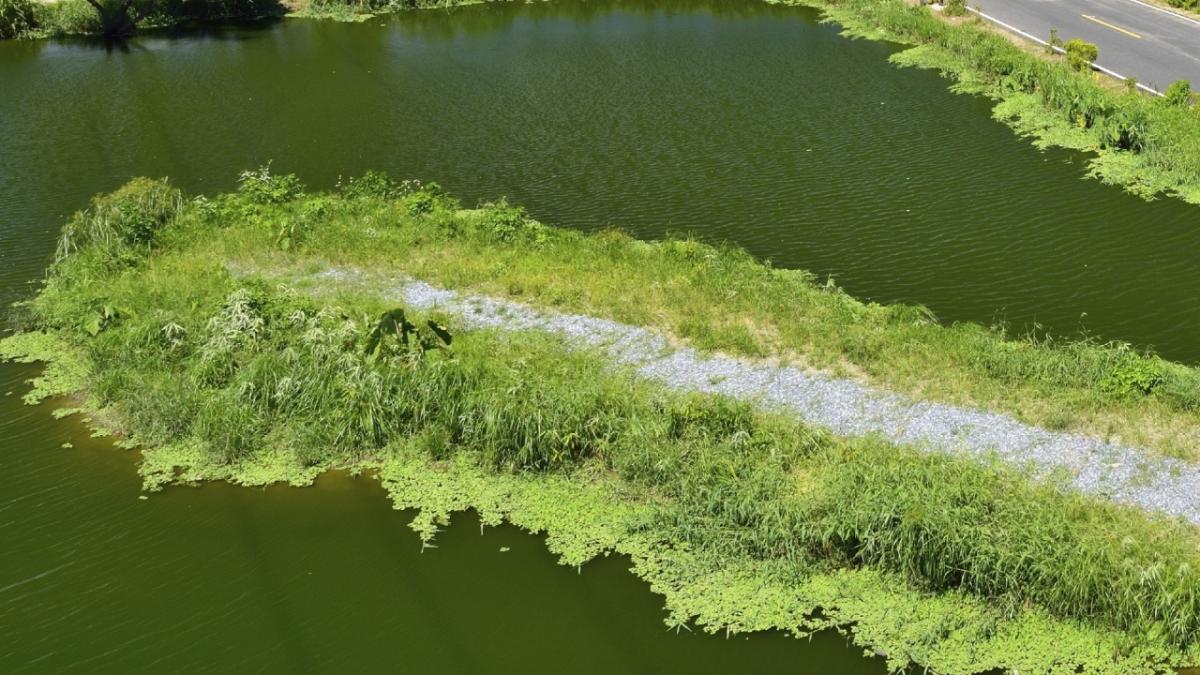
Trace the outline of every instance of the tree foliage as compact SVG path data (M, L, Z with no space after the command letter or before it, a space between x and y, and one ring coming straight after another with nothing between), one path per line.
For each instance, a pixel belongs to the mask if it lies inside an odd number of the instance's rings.
M35 27L34 9L31 0L0 0L0 39L5 39L18 37L26 33Z
M1164 101L1170 105L1184 107L1190 105L1192 98L1192 91L1188 80L1181 79L1168 86L1164 93Z

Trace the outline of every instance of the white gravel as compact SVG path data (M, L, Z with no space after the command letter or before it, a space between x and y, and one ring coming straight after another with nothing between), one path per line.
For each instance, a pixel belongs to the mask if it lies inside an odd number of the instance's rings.
M1114 501L1183 518L1200 525L1200 465L1154 456L1144 450L1113 444L1084 435L1047 431L998 413L915 400L869 387L854 381L807 373L794 368L703 354L693 349L672 347L664 337L650 330L589 316L543 311L518 302L484 296L463 294L406 278L377 276L352 268L336 268L320 273L322 279L371 289L382 296L421 310L439 310L459 317L468 328L543 331L564 336L572 343L602 350L618 363L634 366L640 375L675 389L727 395L752 402L770 409L791 411L807 422L846 436L873 436L926 451L965 454L1017 464L1038 475L1061 474L1081 492L1108 497Z

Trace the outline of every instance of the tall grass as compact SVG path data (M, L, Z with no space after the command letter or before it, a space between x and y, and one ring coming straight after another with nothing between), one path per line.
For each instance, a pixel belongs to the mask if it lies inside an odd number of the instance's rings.
M308 274L303 260L318 253L326 263L404 272L452 287L468 287L663 330L702 348L753 356L774 356L927 398L1006 411L1035 424L1111 437L1183 457L1195 457L1200 444L1200 370L1163 360L1125 344L1017 335L973 324L941 325L920 306L863 304L801 271L768 268L740 249L674 240L649 245L612 232L589 236L540 224L504 201L465 211L435 185L395 182L380 176L347 184L342 195L306 194L295 178L266 175L267 184L245 184L239 194L187 201L169 228L159 224L175 208L171 188L143 181L125 189L120 207L101 201L68 223L60 249L68 251L80 239L98 241L58 265L49 292L39 302L74 302L90 327L115 320L123 301L99 297L81 304L84 293L56 291L77 285L75 280L112 274L144 261L149 236L158 247L200 249L209 257L230 257L301 282Z
M66 226L61 256L32 308L32 328L47 330L87 353L94 406L112 408L133 442L196 448L193 460L237 469L267 453L319 468L386 456L395 447L417 445L433 463L466 451L497 472L558 472L599 464L658 507L653 527L670 541L730 560L748 558L803 570L865 567L897 573L921 590L966 590L1016 614L1033 605L1059 616L1123 630L1145 644L1196 645L1200 634L1200 543L1191 527L1029 481L1014 470L835 437L727 399L666 393L606 365L599 356L573 352L546 336L458 331L449 350L379 349L378 316L392 305L367 289L322 302L279 283L230 275L227 265L282 258L323 270L332 258L367 265L378 255L393 261L430 257L439 265L465 249L431 247L431 243L458 242L507 265L519 251L543 266L554 255L597 272L624 261L647 273L749 295L748 301L771 309L779 291L840 333L856 323L918 331L938 346L972 340L980 368L1002 379L1033 378L1086 389L1130 364L1160 364L1125 350L1086 344L1012 343L974 327L950 339L917 308L870 308L790 274L762 267L741 253L682 241L649 246L610 234L588 237L541 226L505 202L465 213L438 189L376 177L351 184L345 196L307 194L294 179L263 173L237 195L184 202L165 182L140 180L96 202ZM1108 394L1134 407L1195 373L1165 364L1148 379L1136 372L1119 379L1133 390ZM304 217L294 248L283 251L275 235L278 222ZM1173 405L1193 405L1195 390L1181 391Z
M799 271L771 269L734 247L716 248L692 241L638 242L613 232L590 236L538 225L504 202L465 212L440 192L417 189L393 206L364 197L333 205L324 222L306 231L308 246L333 260L382 269L401 266L410 274L446 285L517 296L523 300L659 328L700 347L752 356L785 356L804 365L856 377L890 388L954 403L1004 410L1034 423L1110 436L1191 458L1200 444L1200 371L1163 360L1127 345L1087 339L1070 340L1009 334L1003 329L969 324L941 325L922 307L865 305Z
M1140 515L1044 486L1036 486L1009 469L963 469L959 463L938 457L917 457L895 449L842 446L813 462L811 480L822 487L805 498L795 522L814 555L839 557L850 562L891 569L934 589L963 588L995 600L1012 611L1031 600L1062 616L1111 617L1123 628L1137 635L1164 636L1179 645L1194 644L1200 634L1200 568L1196 568L1198 539L1193 528L1164 520L1148 526Z
M182 194L162 180L137 178L111 194L95 197L87 209L74 215L63 229L57 245L56 262L62 262L70 255L85 248L92 257L98 255L113 261L120 259L133 260L148 252L159 229L178 213L182 206Z

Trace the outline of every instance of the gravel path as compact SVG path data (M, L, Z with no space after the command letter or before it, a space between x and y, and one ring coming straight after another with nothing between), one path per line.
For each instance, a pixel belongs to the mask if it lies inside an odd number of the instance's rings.
M1082 435L1048 431L997 413L916 400L878 390L853 381L805 373L794 368L703 354L693 349L672 347L664 337L650 330L593 317L539 310L515 301L458 293L406 278L378 276L352 268L335 268L317 275L324 282L351 283L413 308L442 311L459 317L468 328L544 331L562 336L577 345L604 350L616 363L631 365L643 376L675 389L728 395L773 409L791 411L805 421L846 436L875 435L891 442L913 446L928 451L970 454L985 459L993 457L1029 468L1036 474L1063 474L1078 490L1200 523L1200 465L1154 456L1143 450L1112 444Z

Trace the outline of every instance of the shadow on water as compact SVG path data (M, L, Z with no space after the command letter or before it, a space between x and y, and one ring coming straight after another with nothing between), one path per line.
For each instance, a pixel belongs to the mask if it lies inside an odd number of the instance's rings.
M195 20L148 33L154 37L164 37L177 40L205 40L238 42L257 39L278 28L286 19L280 13L273 13L265 16L251 17L236 19L223 19Z

